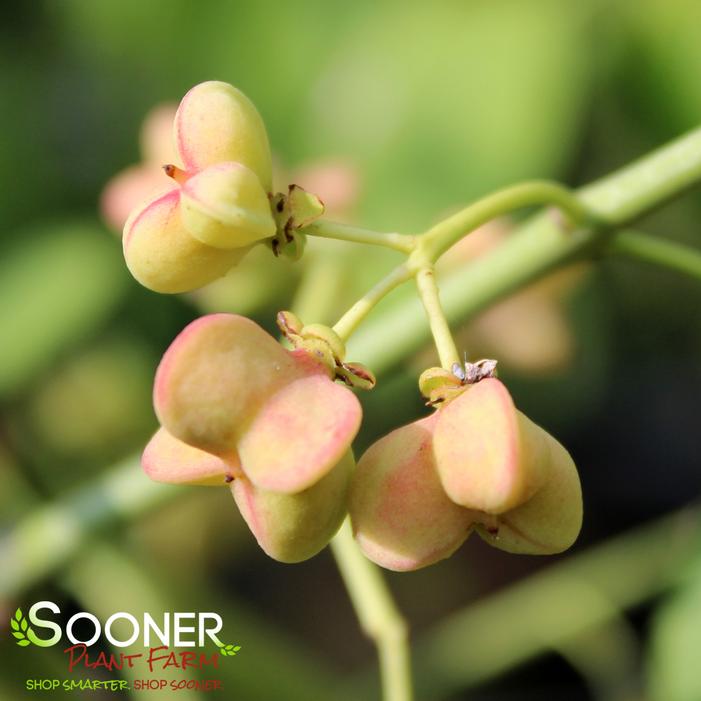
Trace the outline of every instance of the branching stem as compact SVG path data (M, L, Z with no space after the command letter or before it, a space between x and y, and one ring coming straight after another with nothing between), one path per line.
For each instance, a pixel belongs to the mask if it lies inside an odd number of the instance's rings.
M584 205L572 191L559 184L545 181L532 181L517 184L500 190L481 199L434 226L421 236L417 247L431 262L435 262L441 255L465 236L484 224L509 212L525 207L536 205L551 205L560 209L564 215L568 226L573 228L587 222L590 218Z

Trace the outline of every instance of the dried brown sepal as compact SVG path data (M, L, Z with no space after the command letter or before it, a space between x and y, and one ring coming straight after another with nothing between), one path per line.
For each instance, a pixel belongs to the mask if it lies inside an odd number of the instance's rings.
M376 379L373 373L366 367L359 363L344 363L345 351L345 345L339 336L331 327L317 323L306 325L293 313L288 311L280 311L277 316L277 324L285 338L292 344L295 349L304 351L326 367L331 378L340 380L350 387L367 390L372 389L376 383Z
M496 369L498 361L493 359L482 359L473 363L465 362L465 384L474 384L484 379L496 377L499 376Z
M270 240L270 245L275 256L285 255L293 260L297 260L302 256L306 243L306 237L300 230L324 214L324 205L320 198L297 185L292 184L288 188L288 193L278 193L271 196L271 208L276 225L276 233Z
M468 386L473 385L485 379L497 377L497 361L493 359L482 359L472 363L466 361L463 368L459 363L454 363L450 371L439 367L429 368L422 373L419 379L419 388L422 395L427 398L426 405L431 406L437 406L445 403L459 396Z
M291 311L281 311L277 313L276 321L277 325L281 332L288 340L294 344L296 338L299 338L303 328L303 324L299 318Z
M340 363L336 369L336 378L341 380L349 386L357 389L370 390L374 388L376 384L376 379L373 373L366 367L359 363Z

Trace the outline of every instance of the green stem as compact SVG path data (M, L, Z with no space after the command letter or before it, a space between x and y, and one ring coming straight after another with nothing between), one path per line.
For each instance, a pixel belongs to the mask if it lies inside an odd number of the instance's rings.
M511 186L489 195L434 226L421 237L419 248L431 262L435 262L441 255L471 231L497 217L517 209L529 206L547 204L556 206L562 210L572 226L580 224L587 220L588 216L586 208L573 192L561 185L545 181L532 181Z
M697 128L635 161L623 168L579 190L578 197L586 208L607 225L620 227L630 223L642 215L656 209L669 200L678 196L701 180L701 128Z
M374 642L378 649L384 701L410 701L413 697L407 627L378 568L367 560L360 551L353 537L350 523L347 518L330 544L340 572L363 630Z
M609 237L609 231L600 227L584 227L570 233L564 232L558 222L546 213L537 215L524 224L497 248L465 267L446 276L441 285L441 297L446 317L450 323L464 322L491 304L555 269L575 261L597 256ZM580 190L576 194L588 211L607 226L620 226L655 209L674 195L681 193L701 180L701 128L661 148L628 167ZM355 334L349 346L349 356L370 366L377 375L393 366L425 345L429 336L420 312L418 300L408 299L386 311L379 320L372 320Z
M384 701L411 701L411 678L406 626L393 601L392 596L379 569L363 556L353 537L348 518L330 544L340 572L362 629L375 642L379 657ZM334 298L332 292L342 280L341 271L323 260L316 260L305 276L293 306L294 311L301 317L317 320L325 318L330 303ZM403 274L395 272L390 276L391 280L376 292L381 297L401 281ZM355 316L346 316L349 330L362 318L362 311L356 309ZM323 287L324 283L330 285L330 289Z
M514 209L536 204L552 204L560 207L572 225L583 222L587 217L586 209L568 189L558 184L544 181L532 181L510 187L488 196L441 222L419 237L393 233L381 233L333 222L317 221L302 230L309 235L388 247L409 254L407 263L397 268L377 284L346 313L333 328L343 340L347 340L361 322L384 296L402 282L413 276L426 280L426 272L431 266L446 250L472 230L498 216ZM427 291L430 307L426 307L432 331L437 330L439 335L436 341L446 351L446 356L458 359L450 362L459 362L445 319L440 309L440 304L436 305L431 297L438 297L422 282L419 286L420 295L423 286ZM454 352L449 351L452 344Z
M460 358L448 323L441 305L438 287L435 278L435 272L432 266L427 266L417 271L416 282L420 298L423 304L429 323L441 364L444 369L450 370L455 363L460 364Z
M607 247L607 252L632 258L671 269L690 276L701 281L701 251L683 244L658 238L640 232L629 230L625 230L616 233L612 238Z
M334 326L334 330L343 341L347 340L361 322L372 310L376 304L397 286L413 277L413 273L405 263L396 268L374 286L344 314Z
M310 236L381 246L405 253L410 253L415 245L415 237L408 235L396 233L383 233L341 223L323 220L319 220L301 229L302 233Z

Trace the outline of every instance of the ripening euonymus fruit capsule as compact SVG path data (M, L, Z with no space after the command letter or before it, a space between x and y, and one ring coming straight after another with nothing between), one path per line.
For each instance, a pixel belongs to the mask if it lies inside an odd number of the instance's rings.
M264 550L274 558L287 562L298 561L317 553L335 533L346 511L346 492L354 461L349 449L361 421L360 403L352 392L332 380L329 369L303 349L288 351L255 323L238 315L218 314L199 318L182 331L165 354L158 369L154 389L154 405L162 426L145 449L142 464L147 474L155 480L174 483L230 485L243 516Z
M196 289L222 276L238 262L252 245L275 234L276 226L270 206L272 171L270 148L262 119L249 99L230 84L211 81L193 87L182 100L175 117L174 137L181 164L165 164L165 171L175 180L175 187L133 211L124 227L123 245L126 262L134 277L145 286L158 292L173 293Z
M430 416L396 430L373 444L361 458L352 482L349 507L356 539L368 557L386 568L413 571L451 555L474 530L491 545L512 552L536 554L558 553L570 546L579 534L582 518L582 499L578 474L569 453L550 435L517 411L505 386L496 378L488 378L468 387Z

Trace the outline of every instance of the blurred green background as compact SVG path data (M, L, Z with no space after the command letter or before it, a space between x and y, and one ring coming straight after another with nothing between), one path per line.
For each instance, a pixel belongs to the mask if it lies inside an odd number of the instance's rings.
M98 205L103 187L116 172L140 160L138 133L145 114L157 103L177 101L192 85L211 78L232 82L249 95L263 114L281 171L339 162L357 178L358 192L341 216L370 228L414 232L482 194L524 178L554 178L577 187L701 123L701 5L695 0L511 0L257 3L179 0L43 0L0 8L0 185L0 611L0 699L25 698L24 679L66 675L60 648L20 650L9 635L9 613L43 598L60 602L66 618L73 611L216 610L224 615L226 633L244 649L220 671L231 699L378 699L373 649L360 633L329 553L297 566L275 564L258 549L225 490L162 490L151 509L138 506L151 487L135 466L138 452L156 426L150 402L152 376L161 354L183 326L202 312L223 308L249 314L270 330L276 309L289 308L311 274L332 266L338 309L325 310L331 320L393 263L390 255L313 245L308 261L282 267L268 286L256 260L231 280L198 296L163 297L141 288L126 272L118 238L102 220ZM619 261L604 261L543 286L464 331L471 357L493 351L519 407L570 449L580 470L585 498L584 532L570 554L544 559L511 556L471 541L449 560L419 573L388 576L414 634L420 699L551 699L701 700L701 560L696 503L701 485L699 430L701 319L698 285L668 272ZM356 450L423 411L414 381L429 355L383 369L377 390L362 397L366 417ZM701 197L695 191L646 219L644 229L688 244L698 242ZM59 546L47 548L40 528L48 529ZM115 464L130 480L110 483Z

